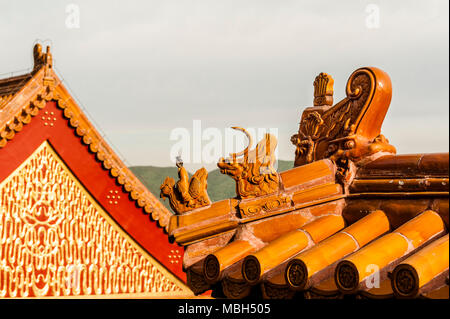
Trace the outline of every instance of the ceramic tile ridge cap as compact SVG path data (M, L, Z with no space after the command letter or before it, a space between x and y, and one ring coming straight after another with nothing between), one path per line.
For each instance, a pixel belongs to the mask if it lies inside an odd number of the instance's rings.
M341 233L348 236L352 239L355 244L355 251L360 249L360 245L359 243L353 235L346 231L342 231L339 233Z
M363 167L374 161L390 156L392 156L392 153L390 152L380 151L365 157L355 162L356 167Z
M285 263L291 258L300 252L306 250L345 227L345 221L341 215L328 214L320 216L309 222L300 228L284 234L274 240L259 250L245 258L242 267L243 278L249 283L254 284L260 280L264 279L268 273L273 271L278 272L283 270L277 269L280 265Z
M308 164L301 165L279 173L282 187L283 190L288 191L293 191L308 188L316 184L318 185L328 183L335 183L335 176L337 169L336 164L332 161L328 159L322 159Z
M298 290L308 289L312 286L316 285L332 276L337 261L356 251L369 242L387 232L390 228L389 220L383 211L377 210L369 214L352 224L309 249L299 253L288 263L285 269L285 278L291 289ZM335 247L339 247L338 251Z
M444 194L449 192L449 177L421 176L415 176L408 178L399 178L399 176L383 176L364 179L357 179L350 185L349 190L351 195L360 194L369 194L376 193L388 195L398 193L408 193L412 194L416 193L431 194Z
M300 208L286 213L259 219L248 223L242 224L238 227L243 227L244 224L257 237L266 243L269 243L286 233L298 229L315 220L321 217L329 215L337 216L341 216L344 205L344 200L340 200L321 204L309 207Z
M324 159L280 173L283 179L291 173L295 178L290 180L293 184L286 188L282 187L276 192L255 197L243 199L235 198L229 198L218 202L214 202L209 206L198 208L183 214L171 216L169 232L172 236L183 231L188 231L189 227L200 229L206 225L218 221L222 215L229 214L231 219L235 219L240 222L249 222L270 217L274 215L287 213L299 209L302 204L306 206L313 205L307 202L293 204L292 197L295 194L300 197L304 195L296 192L309 191L319 191L321 187L327 187L335 184L335 164L328 159ZM280 200L285 198L286 204L282 204L277 208L273 209L266 213L253 216L240 216L239 210L248 209L252 205L264 205L263 200ZM229 200L231 207L229 211L215 209L217 204ZM332 191L327 188L320 200L324 201L329 196L335 196L336 191L333 187ZM310 167L316 167L316 170L309 170ZM308 173L299 175L298 172L304 172Z
M234 236L232 241L228 243L224 246L210 253L205 259L205 267L209 271L203 270L206 281L213 283L219 280L223 277L222 275L228 273L235 268L235 264L242 261L245 257L259 250L268 245L272 245L279 237L288 236L289 233L301 233L309 239L311 243L315 240L323 239L320 234L320 229L313 231L313 238L310 238L310 234L306 231L311 223L317 222L322 219L321 223L327 226L327 220L337 221L338 220L343 223L343 218L341 214L342 206L337 203L331 206L329 205L321 205L315 208L314 213L309 209L297 210L284 215L280 215L269 218L257 220L253 222L239 225ZM327 233L329 226L321 232ZM288 229L279 222L289 225ZM278 224L280 227L271 227ZM297 228L291 228L297 224Z
M449 234L446 235L434 241L409 257L396 266L390 277L391 286L396 296L402 298L408 298L417 297L420 290L429 283L441 279L439 283L436 283L432 286L437 286L445 284L445 277L448 276L449 262ZM423 293L430 291L431 289L426 290L420 292Z
M411 240L406 236L399 232L392 232L392 234L396 234L401 236L407 243L407 249L405 250L405 254L407 254L414 250L416 248Z
M402 178L410 178L416 176L436 176L449 177L449 152L445 153L428 153L408 154L388 155L379 158L358 168L356 175L356 179L364 179L377 176L381 177L384 176L398 176Z
M218 202L214 202L208 207L204 207L179 215L174 215L170 218L169 227L169 234L176 237L196 231L195 241L205 239L212 235L213 231L215 236L225 231L222 226L232 222L236 223L226 228L227 231L230 227L236 227L247 223L252 224L260 222L265 222L270 219L305 210L306 208L319 206L328 202L339 201L342 197L336 198L336 195L343 196L341 193L342 188L337 184L326 183L325 185L312 186L309 190L320 193L321 187L325 187L323 194L319 201L315 201L311 202L309 198L314 194L308 193L309 189L302 190L296 195L299 199L306 195L305 203L293 201L287 191L258 197L239 201L238 199L232 198L226 199ZM258 214L244 218L237 216L241 214L239 211L243 209L248 209L253 205L261 206L265 204L264 200L279 200L280 196L286 198L287 204L283 204L280 209L275 209L266 213ZM184 237L181 239L174 238L179 243L186 244ZM217 228L217 231L211 230L210 227ZM201 229L205 230L204 235ZM293 190L293 195L296 191L297 190Z
M250 231L246 225L238 228L235 234L233 241L205 257L203 264L203 275L206 281L211 284L217 282L222 277L226 276L239 268L238 264L249 254L265 246L267 244L257 237Z
M225 246L210 254L204 259L203 268L203 275L206 282L210 284L213 284L222 279L225 274L238 268L244 257L257 250L257 247L253 241L237 239Z
M427 210L407 222L392 232L385 235L340 261L336 267L335 274L335 281L340 291L346 294L353 293L358 290L368 290L367 278L373 275L373 268L376 267L380 273L380 280L384 280L387 276L387 273L400 262L425 244L428 243L445 232L445 226L440 216L435 211Z
M408 239L408 249L410 244L414 249L419 247L429 240L433 239L441 234L446 228L441 216L436 212L432 210L426 210L420 214L399 227L392 232L395 233L400 234Z
M236 211L234 207L233 199L225 199L220 201L214 202L211 205L199 208L180 215L171 215L169 223L169 235L173 236L179 233L199 229L205 226L224 219L238 221L238 217L236 215Z

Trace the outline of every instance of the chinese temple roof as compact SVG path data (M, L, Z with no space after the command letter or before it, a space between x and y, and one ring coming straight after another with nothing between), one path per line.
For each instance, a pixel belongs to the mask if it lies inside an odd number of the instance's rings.
M10 78L0 79L0 108L7 104L14 96L17 92L21 90L32 77L32 73L28 73L23 75L11 77Z
M114 152L91 123L53 70L52 56L49 47L43 53L41 45L37 43L34 47L34 67L29 73L0 80L0 192L0 274L2 280L0 297L26 297L145 298L189 298L193 296L192 291L185 284L186 276L182 269L183 246L170 242L167 233L169 219L172 215L132 173Z
M26 125L36 117L47 101L56 100L59 108L64 111L64 115L68 122L82 142L95 154L97 158L124 189L136 203L140 207L163 227L167 227L171 214L146 188L123 163L120 159L102 138L100 133L94 128L75 101L70 95L52 68L52 58L48 47L47 52L43 52L39 43L34 50L35 65L30 73L3 79L0 79L0 148L4 148L9 141Z
M231 298L259 297L268 298L341 298L347 296L359 298L448 298L448 260L449 153L396 155L396 150L381 133L381 126L390 103L392 91L389 76L378 68L360 68L350 76L346 88L347 97L333 106L333 78L322 72L314 82L314 105L303 112L298 132L290 139L297 148L294 168L278 173L273 168L276 139L269 134L251 151L252 138L243 130L249 138L249 148L219 160L218 165L222 173L229 175L236 181L236 197L212 203L207 202L185 207L185 197L179 197L171 205L176 214L169 221L169 234L180 244L186 246L183 263L191 289L198 294L212 289L213 295ZM169 188L167 180L162 186L167 194L181 194L184 186L181 178L177 185Z

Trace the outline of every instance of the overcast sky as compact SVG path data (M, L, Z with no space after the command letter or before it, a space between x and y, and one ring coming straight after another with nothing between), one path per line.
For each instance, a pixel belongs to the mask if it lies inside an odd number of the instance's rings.
M193 119L202 120L202 128L215 127L224 132L225 128L235 125L244 127L279 128L279 158L294 160L294 148L288 139L297 131L302 109L312 105L314 77L322 71L334 76L335 103L344 97L346 80L354 70L363 66L377 66L389 74L393 84L393 99L381 131L401 153L448 152L449 134L449 84L448 1L260 1L182 1L55 1L0 1L0 74L31 68L32 62L32 47L37 39L52 45L55 68L71 91L129 165L171 166L169 151L174 142L168 139L173 128L182 127L192 130ZM68 4L75 4L79 9L79 28L71 28L73 9ZM379 26L373 25L374 12L372 3L379 9ZM200 165L186 165L191 170Z

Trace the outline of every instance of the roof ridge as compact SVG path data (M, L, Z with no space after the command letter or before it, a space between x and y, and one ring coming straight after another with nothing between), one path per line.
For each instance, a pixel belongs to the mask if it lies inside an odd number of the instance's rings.
M96 159L102 163L102 167L109 171L111 177L117 181L130 196L137 206L143 209L144 213L151 215L152 219L167 231L169 219L172 215L142 183L121 160L93 125L64 86L52 68L52 59L49 48L44 54L40 44L36 44L33 51L34 55L34 65L33 70L30 74L31 78L11 97L6 98L3 107L0 103L0 149L4 148L15 135L22 130L23 126L30 123L32 119L38 115L40 110L50 101L55 101L57 105L63 112L63 117L67 119L69 127L73 129L76 135L80 138L80 142L88 147L90 152L96 154ZM28 87L31 82L38 84L32 87ZM24 91L23 95L18 94Z
M18 80L20 80L27 77L31 76L31 72L27 72L29 73L26 73L18 75L2 78L0 78L0 85L4 83L11 82Z

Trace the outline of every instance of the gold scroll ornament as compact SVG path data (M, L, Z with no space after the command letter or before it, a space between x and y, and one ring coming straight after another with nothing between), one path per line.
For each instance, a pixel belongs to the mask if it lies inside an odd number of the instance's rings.
M382 154L395 154L396 150L380 132L382 124L390 102L392 92L390 79L388 75L379 69L372 67L368 68L361 68L352 73L347 83L346 92L347 97L333 106L333 80L331 76L325 73L319 73L314 82L314 106L304 110L300 123L298 132L291 137L291 141L296 147L296 157L294 165L299 166L325 158L329 158L335 161L350 159L356 163L361 160L367 158L376 153Z
M0 297L28 297L115 296L140 296L147 297L191 295L187 287L134 242L109 216L96 202L72 174L48 143L44 142L16 171L0 184Z

